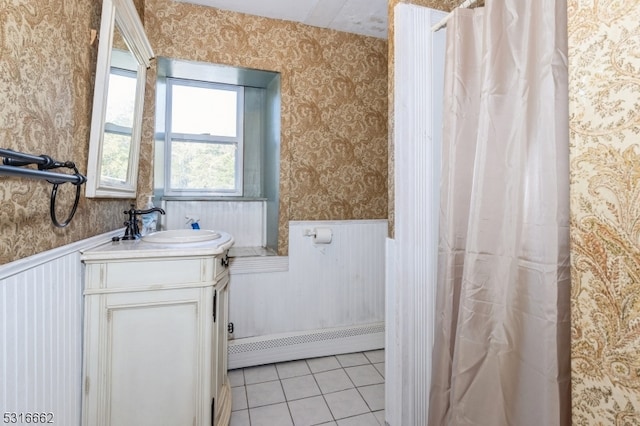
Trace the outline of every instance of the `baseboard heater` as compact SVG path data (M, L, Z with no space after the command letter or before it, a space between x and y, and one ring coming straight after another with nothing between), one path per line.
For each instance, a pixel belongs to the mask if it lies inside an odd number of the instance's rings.
M229 343L228 358L229 369L233 369L266 364L339 354L380 349L384 348L384 322L370 324L327 329L321 329L231 340Z

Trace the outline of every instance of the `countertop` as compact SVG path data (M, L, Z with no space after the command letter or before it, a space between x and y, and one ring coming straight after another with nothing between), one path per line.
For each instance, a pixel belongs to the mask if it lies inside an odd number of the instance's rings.
M106 260L151 258L182 257L215 256L223 253L233 245L234 241L233 237L229 234L222 231L215 231L220 234L219 238L209 241L190 243L172 243L168 244L148 242L142 239L112 242L108 242L86 250L81 252L81 260L87 262L93 262Z

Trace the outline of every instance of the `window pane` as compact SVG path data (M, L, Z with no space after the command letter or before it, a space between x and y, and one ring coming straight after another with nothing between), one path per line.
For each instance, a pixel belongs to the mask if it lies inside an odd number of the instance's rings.
M224 191L235 191L235 173L236 151L235 145L176 141L171 142L171 179L170 184L172 189L200 189Z
M112 70L109 76L109 93L107 101L107 108L105 118L106 122L129 128L133 128L133 122L135 103L136 85L137 81L135 72L120 71L120 72Z
M236 137L237 91L178 85L172 84L172 132L176 133L197 134L207 134L219 136Z
M131 141L132 136L105 132L103 143L103 154L101 176L101 181L111 183L117 182L122 183L126 182L128 170Z

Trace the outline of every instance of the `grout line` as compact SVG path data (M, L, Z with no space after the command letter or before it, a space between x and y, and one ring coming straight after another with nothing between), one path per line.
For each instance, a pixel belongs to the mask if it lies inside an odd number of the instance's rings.
M321 393L320 397L321 396L326 406L329 411L332 421L336 423L337 425L337 421L325 397L325 394L317 381L317 380L314 373L312 371L311 373L313 379ZM308 364L307 360L304 361L311 372L311 368Z
M284 402L286 405L289 416L291 423L295 426L295 425L292 413L290 408L288 399L281 379L278 371L274 363L274 368L276 368L276 371L282 392L285 400Z

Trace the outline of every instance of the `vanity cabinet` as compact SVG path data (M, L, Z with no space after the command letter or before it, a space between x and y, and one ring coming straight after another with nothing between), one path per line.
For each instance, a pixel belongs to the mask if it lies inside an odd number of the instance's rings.
M83 373L83 426L193 426L228 425L231 408L231 397L227 374L227 315L229 279L225 255L232 242L230 236L226 243L186 249L145 243L140 241L125 241L107 244L83 253L82 259L85 265L85 294Z

